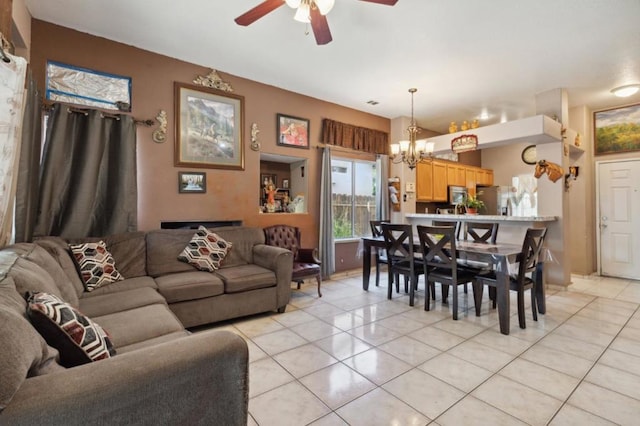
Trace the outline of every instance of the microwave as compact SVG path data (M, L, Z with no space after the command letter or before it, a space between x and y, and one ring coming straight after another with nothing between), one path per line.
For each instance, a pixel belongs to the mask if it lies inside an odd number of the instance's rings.
M464 202L467 195L467 188L460 186L449 186L448 201L450 205L456 205Z

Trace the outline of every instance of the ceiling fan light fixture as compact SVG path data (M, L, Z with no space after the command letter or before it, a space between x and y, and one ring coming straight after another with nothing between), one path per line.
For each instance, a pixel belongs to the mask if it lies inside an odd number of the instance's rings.
M611 93L618 97L628 97L633 95L637 93L640 89L640 84L628 84L630 85L626 85L615 88L611 90Z
M319 10L320 14L325 15L331 11L335 3L335 0L315 0L315 3Z
M294 20L304 23L310 23L310 7L308 2L303 1L298 7L294 16Z
M296 9L300 5L301 1L302 0L285 0L287 5L292 8Z

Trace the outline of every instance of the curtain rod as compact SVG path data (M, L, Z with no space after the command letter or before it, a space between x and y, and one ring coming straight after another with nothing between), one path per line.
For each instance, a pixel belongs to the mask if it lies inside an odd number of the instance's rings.
M381 154L360 151L349 148L342 147L337 145L327 144L319 144L314 147L317 149L324 149L325 147L329 147L333 150L345 152L352 154L366 156L376 156Z
M155 119L136 119L134 116L134 123L137 125L143 125L148 127L152 126L157 123ZM67 105L66 108L69 113L78 113L88 115L87 109L80 108ZM119 116L115 114L107 112L99 109L102 118L110 118L120 120ZM46 111L51 111L53 104L45 101L43 104L43 109Z

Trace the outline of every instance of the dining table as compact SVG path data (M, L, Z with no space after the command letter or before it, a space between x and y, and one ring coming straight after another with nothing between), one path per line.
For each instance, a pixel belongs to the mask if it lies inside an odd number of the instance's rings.
M496 273L496 305L498 312L500 330L502 334L508 335L510 330L510 287L509 266L517 263L523 246L510 243L489 244L461 240L456 242L457 258L483 262L492 266ZM373 249L385 247L384 237L362 237L363 273L363 290L368 291L371 268L371 255ZM543 262L538 262L537 268L533 278L536 282L536 298L538 310L542 315L546 312L544 286L542 280L542 275ZM414 243L416 251L420 251L420 244Z

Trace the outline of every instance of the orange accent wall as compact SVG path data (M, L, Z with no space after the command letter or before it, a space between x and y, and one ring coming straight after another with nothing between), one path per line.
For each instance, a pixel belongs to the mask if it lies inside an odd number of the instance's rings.
M366 113L228 74L223 69L218 69L220 76L232 85L235 93L245 97L244 139L245 171L213 169L192 169L174 166L174 81L189 83L198 75L207 75L210 68L189 63L141 49L34 19L32 23L31 44L31 68L40 88L44 89L46 60L52 60L105 72L132 77L132 114L139 119L155 118L161 108L168 113L168 136L166 142L159 144L152 141L151 134L154 128L138 126L138 225L140 230L158 229L161 220L222 220L241 219L245 225L262 227L279 223L285 223L300 226L304 245L314 247L318 245L321 150L315 148L320 140L321 120L326 118L390 133L390 119ZM260 152L250 150L250 125L257 122L262 152L306 158L309 181L307 214L258 214L258 206L260 183ZM307 150L276 146L276 116L278 112L309 119L311 148ZM178 194L177 171L205 171L207 175L207 194ZM216 69L216 57L211 57L209 65Z

